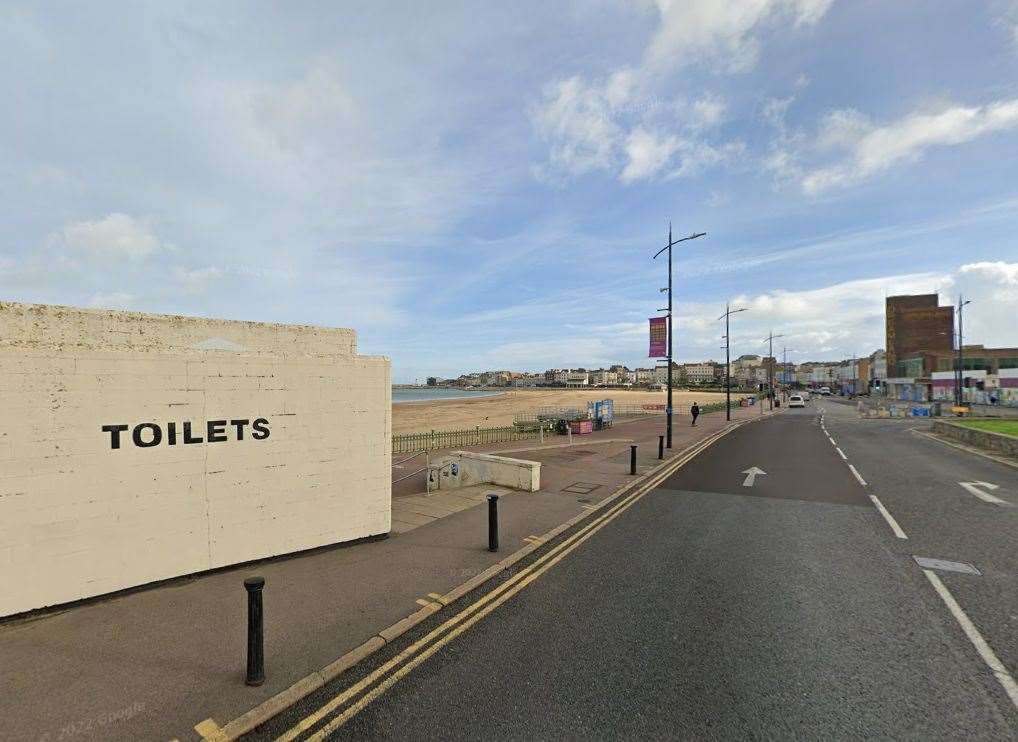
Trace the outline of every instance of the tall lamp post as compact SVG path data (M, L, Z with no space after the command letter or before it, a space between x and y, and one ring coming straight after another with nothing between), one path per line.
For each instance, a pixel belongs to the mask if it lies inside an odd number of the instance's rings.
M963 296L959 294L958 305L956 311L958 315L957 354L956 393L956 405L961 406L963 403L963 347L963 310L965 306L971 303L971 300L963 300Z
M796 353L797 351L793 349L788 349L787 347L783 347L783 360L782 369L783 379L786 384L792 383L789 378L789 373L788 369L787 356L788 352Z
M730 392L731 388L730 381L730 316L735 313L747 311L746 307L732 310L726 302L726 312L718 318L718 320L725 319L726 361L726 420L731 421L730 410Z
M774 335L772 331L766 339L769 345L768 357L770 360L768 367L768 385L769 409L773 411L774 399L774 383L773 374L774 368L773 345L773 340L779 338L786 337L783 335Z
M654 255L653 260L666 251L668 255L668 286L667 326L668 332L667 341L668 347L667 364L667 395L666 418L666 447L672 449L673 413L673 371L672 367L673 349L673 334L672 309L673 305L672 276L672 247L682 242L695 239L706 235L706 233L694 233L688 236L676 240L672 240L672 228L670 222L669 227L668 244Z

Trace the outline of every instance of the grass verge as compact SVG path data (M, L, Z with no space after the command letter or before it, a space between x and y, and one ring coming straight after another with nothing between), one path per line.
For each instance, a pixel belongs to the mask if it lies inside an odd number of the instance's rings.
M1018 420L968 420L964 421L958 421L958 424L971 428L1018 437Z

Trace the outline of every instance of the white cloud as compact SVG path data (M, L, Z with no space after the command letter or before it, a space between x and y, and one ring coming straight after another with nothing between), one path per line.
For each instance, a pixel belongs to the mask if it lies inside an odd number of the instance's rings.
M627 163L619 177L622 182L628 183L652 176L665 166L681 145L679 137L660 135L638 126L630 132L625 145Z
M965 309L965 342L1012 347L1018 347L1018 328L1015 324L1015 319L1018 315L1018 262L993 261L968 264L961 267L956 276L951 296L943 299L954 303L959 293L973 303Z
M991 133L1018 128L1018 98L974 107L955 106L931 113L914 113L882 126L875 125L855 109L836 110L825 117L811 149L817 153L833 152L841 158L828 165L804 169L797 175L803 191L810 195L818 195L830 190L855 185L899 165L917 161L931 147L959 145ZM795 174L790 165L791 157L805 158L813 153L801 150L796 156L781 152L783 158L769 164L772 170Z
M694 127L703 129L716 126L724 120L727 105L723 98L715 94L708 93L693 103L693 117Z
M796 349L796 359L846 357L853 353L866 354L885 345L885 298L890 295L939 293L941 305L954 305L959 293L974 301L966 310L966 342L1009 347L1018 346L1018 329L1012 319L1018 315L1018 264L998 261L966 264L950 272L926 272L854 280L803 291L776 291L736 296L731 299L732 306L749 308L733 326L733 347L740 345L738 352L761 352L765 347L761 341L771 329L783 335L781 346ZM715 327L708 321L698 326L693 322L694 342L701 356L713 354ZM687 306L683 311L695 317L708 317L719 305L697 304Z
M619 68L595 81L577 75L545 86L541 102L531 109L531 118L539 135L549 144L549 167L574 176L599 170L612 173L626 184L668 173L669 177L684 177L726 160L741 144L706 139L706 132L723 123L728 105L720 96L709 91L690 101L661 102L661 94L684 67L704 66L713 71L740 72L755 66L761 35L767 28L811 26L821 20L832 0L742 0L738 2L717 2L713 0L657 0L658 25L638 65ZM687 153L679 167L670 167L669 160L680 151Z
M1018 0L999 0L996 4L997 14L996 19L997 25L1003 29L1009 41L1017 52L1018 50Z
M135 304L136 298L133 294L118 292L112 293L97 293L90 296L86 303L89 308L115 309L129 309Z
M743 71L755 66L759 53L761 27L767 24L781 24L799 27L814 25L823 17L833 0L748 0L721 2L714 0L657 0L662 23L646 52L646 64L653 69L671 69L689 64L704 63L732 72Z
M148 224L122 213L111 213L105 217L94 221L81 221L69 224L57 232L50 235L50 244L71 254L81 254L91 257L139 260L167 247L154 234Z
M190 269L183 268L179 268L174 271L174 275L182 285L185 291L192 294L200 293L206 290L210 284L222 278L225 274L224 270L216 266L206 266L206 267Z
M618 157L617 151L623 132L620 126L613 121L616 101L625 97L625 93L615 89L611 79L604 87L588 86L577 76L548 85L545 90L545 105L535 108L532 115L538 130L550 143L549 159L552 165L572 173L580 174L594 170L606 170L614 167Z

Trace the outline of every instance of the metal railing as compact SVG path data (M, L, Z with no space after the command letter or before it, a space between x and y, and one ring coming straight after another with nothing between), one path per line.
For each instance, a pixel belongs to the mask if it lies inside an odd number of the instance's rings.
M429 451L535 439L540 437L542 428L548 434L555 425L544 417L544 413L539 411L516 414L514 425L494 427L454 430L434 430L427 432L396 434L392 435L392 454L418 454ZM615 408L615 418L634 418L642 416L664 416L664 409L643 409L643 405L628 405ZM700 405L701 415L725 410L725 401ZM689 415L689 405L676 405L674 411L675 416ZM740 406L733 400L733 408ZM585 411L581 419L587 419Z
M476 427L472 429L436 431L392 435L392 453L408 453L473 446L532 439L540 437L540 426L523 426L514 425L486 428Z
M429 463L426 451L420 451L397 462L392 462L392 469L401 468L403 464L421 456L425 456L425 466L414 471L392 480L392 485L426 471L428 470Z

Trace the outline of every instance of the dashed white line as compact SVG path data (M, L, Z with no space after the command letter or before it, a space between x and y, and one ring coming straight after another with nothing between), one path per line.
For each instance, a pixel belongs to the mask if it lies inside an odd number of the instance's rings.
M932 570L923 569L925 575L944 602L970 641L1002 687L1014 706L1018 710L1018 684L988 644L979 631L962 609L948 589Z
M907 540L908 538L904 531L893 517L882 504L877 497L871 494L869 496L871 500L880 513L891 528L897 538Z
M875 495L869 494L871 501L888 524L897 538L902 539L908 539L908 537L894 518ZM854 476L860 484L864 487L868 486L866 482L855 467L849 462L848 466ZM848 462L847 457L828 432L827 436L842 459Z

